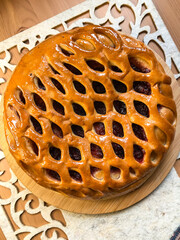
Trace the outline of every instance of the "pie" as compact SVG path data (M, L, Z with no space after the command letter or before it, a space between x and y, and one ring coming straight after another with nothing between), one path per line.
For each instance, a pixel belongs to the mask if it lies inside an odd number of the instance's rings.
M18 165L37 183L60 193L75 197L95 199L119 196L134 190L146 181L158 166L169 147L174 137L176 121L176 107L173 97L171 86L171 79L166 73L153 52L140 41L120 33L109 27L104 27L93 25L86 26L61 33L46 40L35 47L22 58L12 75L4 95L4 123L6 137L10 151Z

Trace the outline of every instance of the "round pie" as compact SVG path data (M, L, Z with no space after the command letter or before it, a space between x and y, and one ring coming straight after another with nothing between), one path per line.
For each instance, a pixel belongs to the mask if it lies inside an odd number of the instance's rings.
M9 82L4 95L4 118L5 132L10 151L15 160L24 171L39 184L45 187L64 194L84 198L104 198L118 196L134 190L146 181L160 163L164 154L168 149L174 137L176 121L176 108L171 89L171 78L167 75L152 51L141 42L118 32L109 27L102 27L94 25L90 25L61 33L46 40L38 45L23 57L16 68Z

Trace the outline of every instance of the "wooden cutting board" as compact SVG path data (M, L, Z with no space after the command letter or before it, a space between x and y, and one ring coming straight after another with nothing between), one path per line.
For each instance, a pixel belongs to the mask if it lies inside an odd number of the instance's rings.
M173 74L164 61L156 54L156 56L163 66L166 72L172 79L172 84L174 99L176 103L178 115L177 125L175 137L173 142L163 160L151 177L138 189L130 193L123 196L107 200L85 200L68 197L49 189L47 189L34 182L19 166L8 150L8 146L5 137L3 124L0 125L1 139L1 147L4 152L10 166L17 177L23 184L26 187L34 194L39 198L50 204L62 209L69 211L78 213L95 214L107 213L116 211L124 209L138 202L147 196L158 187L158 185L162 182L169 172L173 166L180 150L180 146L179 142L180 136L180 92L179 86ZM0 106L0 122L3 123L3 100Z

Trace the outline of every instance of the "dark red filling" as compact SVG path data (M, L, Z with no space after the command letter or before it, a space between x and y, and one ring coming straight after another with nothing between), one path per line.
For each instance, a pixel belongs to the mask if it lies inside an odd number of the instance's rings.
M131 66L133 70L138 72L145 73L149 73L151 70L149 68L145 67L141 61L138 61L138 59L134 57L130 57L129 60Z
M29 138L26 138L33 152L38 156L39 150L37 145L34 141Z
M46 106L44 101L38 94L34 93L33 94L34 101L37 107L43 111L46 111Z
M81 176L79 172L78 174L78 172L73 170L69 170L69 173L72 179L76 180L74 181L82 182L82 177Z
M79 93L86 94L86 88L78 81L73 81L74 86L75 88Z
M82 72L74 66L68 63L63 63L66 68L71 72L76 75L82 75Z
M94 104L94 106L96 110L96 112L103 115L106 114L106 107L104 103L99 101L95 101Z
M131 167L130 166L129 171L132 175L136 175L136 174L135 170Z
M72 105L75 113L78 115L82 116L86 116L86 113L83 107L80 105L76 103L73 103Z
M112 71L117 72L122 72L122 71L118 66L114 65L112 65L110 64L109 66Z
M139 161L137 162L142 163L144 158L145 152L145 151L141 146L134 144L133 147L133 155L136 161Z
M97 61L95 60L86 60L87 65L92 69L96 71L98 71L103 72L105 69L103 65Z
M112 142L112 146L115 153L119 158L124 159L124 150L122 146L116 143Z
M14 116L16 118L17 117L19 121L21 119L19 113L18 112L14 107L14 105L13 107L10 103L8 106L8 108L13 112L11 113L14 119Z
M33 125L34 129L35 129L35 131L41 134L43 133L42 130L42 128L39 122L32 116L30 116L30 120Z
M106 90L104 86L104 85L99 82L95 81L93 81L92 84L93 88L96 93L102 94L106 92Z
M74 55L74 53L65 49L60 46L61 50L63 54L69 57L69 56Z
M61 128L56 124L52 122L51 123L51 127L53 132L57 137L62 138L63 138L63 133Z
M116 80L112 80L113 85L116 91L122 93L123 93L127 92L127 88L125 84L121 82Z
M22 103L25 104L26 102L22 91L20 90L19 94L19 98Z
M151 87L150 83L143 81L134 81L133 83L133 87L136 92L142 93L148 95L152 94L151 93Z
M61 158L61 150L58 148L54 147L50 147L49 150L50 155L55 159L58 160L62 159Z
M60 74L50 63L49 66L55 75L56 74Z
M50 169L45 169L46 174L52 178L57 180L60 181L61 181L60 175L55 171Z
M91 143L90 147L91 149L91 153L94 158L99 158L99 159L103 158L103 152L100 146L99 146L95 144Z
M143 127L142 127L139 125L133 123L132 125L133 131L136 136L137 137L142 140L147 141L147 138L144 130Z
M111 166L110 171L110 173L115 174L120 174L120 169L113 166Z
M79 149L74 147L69 147L69 151L70 157L74 160L78 161L81 160L81 153Z
M122 126L119 122L113 121L113 134L118 137L123 137L124 135L123 127Z
M116 100L113 102L115 110L119 113L125 115L126 113L126 107L125 103L121 101Z
M58 90L64 94L65 94L65 92L64 88L60 82L53 78L51 78L51 80L54 85Z
M134 101L134 105L137 112L142 115L148 118L149 116L149 109L146 104L145 104L142 102L138 101Z
M157 104L157 108L159 113L160 111L161 110L163 106L161 104Z
M63 105L58 102L55 100L53 100L53 108L54 108L56 112L60 113L61 115L65 115L64 109Z
M100 169L96 167L91 166L90 169L91 175L94 176L96 172L100 171Z
M46 90L45 86L44 85L41 80L37 77L36 76L38 88L43 89L41 90Z
M94 129L97 134L100 135L105 135L105 128L104 123L100 122L97 122L93 124Z
M84 131L82 127L77 125L72 125L71 127L74 134L80 137L84 138Z

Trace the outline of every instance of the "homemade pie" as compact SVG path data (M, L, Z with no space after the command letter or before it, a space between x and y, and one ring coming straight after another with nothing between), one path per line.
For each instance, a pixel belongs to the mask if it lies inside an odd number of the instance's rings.
M90 25L61 33L46 40L38 45L23 57L11 77L4 95L4 122L6 136L10 151L14 158L27 174L39 184L58 192L83 198L103 198L118 196L134 190L146 181L160 163L164 154L168 149L174 137L176 121L176 108L171 89L171 78L167 75L152 51L139 41L116 31L109 27L102 27L94 25Z

